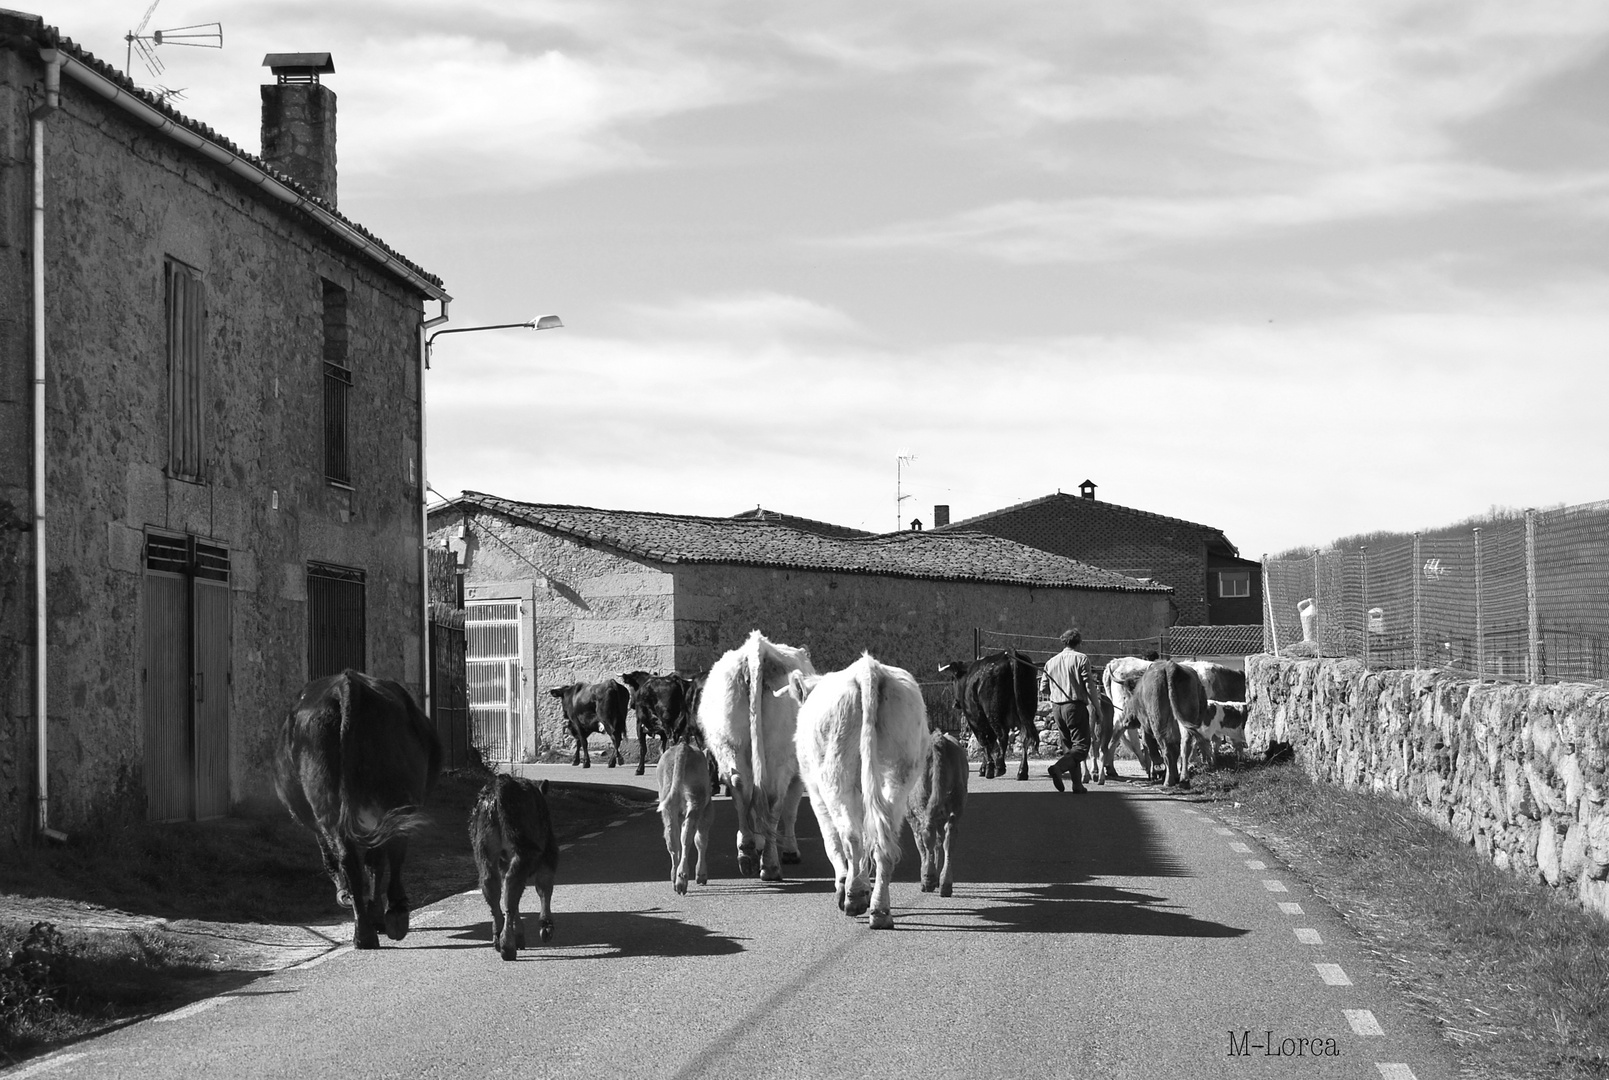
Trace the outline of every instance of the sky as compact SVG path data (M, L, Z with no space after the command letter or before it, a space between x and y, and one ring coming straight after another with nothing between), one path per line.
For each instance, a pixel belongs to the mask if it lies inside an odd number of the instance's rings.
M161 0L145 30L221 22L222 50L160 46L161 75L130 65L137 82L182 90L175 107L256 153L266 52L330 51L337 69L339 210L446 283L453 328L561 315L565 329L454 334L437 342L427 386L428 475L435 490L607 508L726 516L755 506L883 532L948 505L954 521L1095 481L1100 500L1216 526L1249 558L1372 530L1434 528L1497 507L1555 506L1609 498L1609 7L1600 0L1345 0L1078 0L958 2L535 0L448 3ZM119 67L146 1L57 3L42 15L82 47Z

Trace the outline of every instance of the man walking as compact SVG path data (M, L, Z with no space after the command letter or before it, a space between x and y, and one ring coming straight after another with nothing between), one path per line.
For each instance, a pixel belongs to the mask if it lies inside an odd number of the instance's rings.
M1099 708L1100 689L1085 654L1075 649L1082 641L1080 630L1071 627L1059 636L1064 649L1046 661L1041 679L1040 692L1048 690L1052 716L1063 736L1065 753L1046 770L1057 791L1066 791L1064 779L1071 777L1074 793L1085 793L1087 789L1082 781L1082 767L1091 747L1091 707ZM1099 761L1094 772L1098 778L1102 775Z

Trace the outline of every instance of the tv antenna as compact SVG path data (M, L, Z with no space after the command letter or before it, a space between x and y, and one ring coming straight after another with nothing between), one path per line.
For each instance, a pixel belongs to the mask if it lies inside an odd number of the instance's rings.
M125 73L132 67L133 56L137 53L152 76L161 76L165 66L156 51L156 46L169 45L222 49L223 39L221 23L215 22L144 32L161 0L152 0L138 26L124 36L127 43ZM174 90L160 85L156 88L164 98L182 96L183 90Z
M913 496L904 494L902 490L903 470L916 460L916 455L907 448L901 448L897 451L896 472L896 531L901 531L904 527L901 521L903 502Z

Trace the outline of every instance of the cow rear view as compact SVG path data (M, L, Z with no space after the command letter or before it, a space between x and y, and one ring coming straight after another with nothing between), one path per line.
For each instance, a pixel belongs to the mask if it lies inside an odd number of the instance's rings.
M553 933L551 902L559 854L546 801L547 781L539 783L499 773L481 790L470 817L469 832L482 892L492 916L492 943L505 961L512 961L526 944L519 903L526 884L534 884L540 900L539 935L543 942L550 940Z
M676 893L687 893L689 877L694 875L701 886L708 883L706 854L713 813L710 772L705 751L685 742L671 745L660 757L658 775L660 796L658 806L664 825L665 840L671 861L671 880ZM696 872L694 867L696 847Z
M907 819L920 854L922 892L938 891L942 897L952 896L953 882L952 846L956 829L964 807L970 770L965 747L946 732L934 732L930 737L924 769L919 773L907 799Z
M1148 766L1154 774L1156 762L1161 762L1166 787L1188 786L1190 742L1203 741L1202 728L1208 718L1207 697L1199 676L1191 669L1169 660L1158 660L1146 668L1128 701L1129 717L1138 724L1151 760Z
M393 940L403 939L409 929L409 905L400 877L410 834L429 822L420 809L439 775L442 751L433 726L401 684L350 670L308 683L285 722L275 760L275 784L278 797L297 821L315 832L325 870L334 882L340 902L353 907L355 949L377 949L380 925ZM386 881L384 909L379 896L382 876Z

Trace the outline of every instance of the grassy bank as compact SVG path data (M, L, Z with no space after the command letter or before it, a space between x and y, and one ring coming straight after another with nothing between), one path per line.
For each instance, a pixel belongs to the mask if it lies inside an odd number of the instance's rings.
M261 950L231 950L227 931L215 937L196 932L214 924L262 924L285 927L330 927L329 936L342 943L350 939L349 911L337 904L333 885L323 871L312 834L280 811L263 816L166 825L136 824L97 833L79 833L65 846L0 851L0 1066L66 1041L250 981L266 967ZM477 885L466 829L469 811L486 775L476 769L444 773L426 808L433 822L413 837L404 874L411 903L418 908ZM549 801L559 842L566 843L643 803L605 789L561 784L550 789ZM95 926L69 925L52 911L81 911L90 904ZM180 927L168 928L164 920L195 920Z
M1609 923L1550 889L1518 880L1391 798L1315 784L1294 764L1220 769L1196 778L1196 794L1217 801L1219 813L1243 826L1289 863L1352 924L1405 996L1438 1024L1473 1076L1598 1079L1609 1074Z

